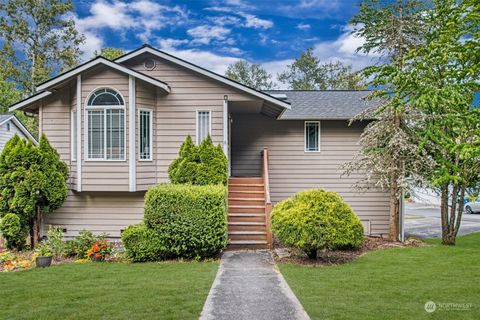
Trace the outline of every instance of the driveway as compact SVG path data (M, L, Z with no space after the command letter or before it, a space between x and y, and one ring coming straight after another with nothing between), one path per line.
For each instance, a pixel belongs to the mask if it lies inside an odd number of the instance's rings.
M440 209L438 206L414 203L408 203L405 207L405 217L404 224L406 236L414 236L422 238L431 237L441 237L441 228ZM463 214L459 234L466 234L474 232L480 232L480 214Z

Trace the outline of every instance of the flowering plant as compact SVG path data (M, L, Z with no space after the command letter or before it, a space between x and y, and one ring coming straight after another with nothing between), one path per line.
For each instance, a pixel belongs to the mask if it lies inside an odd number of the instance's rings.
M107 256L111 254L112 248L113 247L111 243L107 242L106 238L105 240L101 241L97 241L91 248L87 250L87 254L90 259L94 261L104 261L106 257Z

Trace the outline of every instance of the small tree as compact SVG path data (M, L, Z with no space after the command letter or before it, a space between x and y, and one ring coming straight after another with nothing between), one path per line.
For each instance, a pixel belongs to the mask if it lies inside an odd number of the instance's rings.
M66 199L68 191L67 185L68 169L65 163L61 161L57 152L50 145L47 139L43 134L38 147L16 136L7 143L0 157L0 187L1 193L0 210L1 214L13 213L19 216L22 229L30 231L31 244L35 245L39 239L41 212L49 213L59 208Z
M220 145L215 147L210 136L209 136L201 142L200 146L196 146L190 136L187 136L180 149L179 153L179 157L172 161L168 169L169 177L172 183L179 184L192 184L197 185L220 184L226 185L228 176L228 161Z
M101 56L108 59L113 60L125 54L125 51L122 49L111 47L107 47L103 48L99 51L95 50L92 58L94 58L98 56Z
M266 90L273 89L274 86L271 80L272 76L259 64L250 63L245 60L240 60L228 66L225 76L231 79L258 90Z

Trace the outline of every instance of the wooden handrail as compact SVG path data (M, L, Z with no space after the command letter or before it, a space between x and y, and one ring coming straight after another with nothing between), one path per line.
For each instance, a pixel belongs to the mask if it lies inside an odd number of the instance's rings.
M264 147L263 152L263 175L264 183L265 199L265 203L271 204L270 194L269 181L269 152L267 147Z
M270 250L272 247L272 242L271 219L271 215L272 206L270 194L269 179L269 152L267 147L264 147L262 154L263 156L263 163L262 170L264 183L265 205L265 218L267 238L267 245Z

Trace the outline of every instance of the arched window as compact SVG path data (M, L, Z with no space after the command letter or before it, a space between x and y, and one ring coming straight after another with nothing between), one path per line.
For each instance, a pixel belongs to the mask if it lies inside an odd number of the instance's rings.
M87 102L87 121L88 135L87 160L125 160L125 109L124 100L119 92L110 88L102 88L96 90L89 95Z

